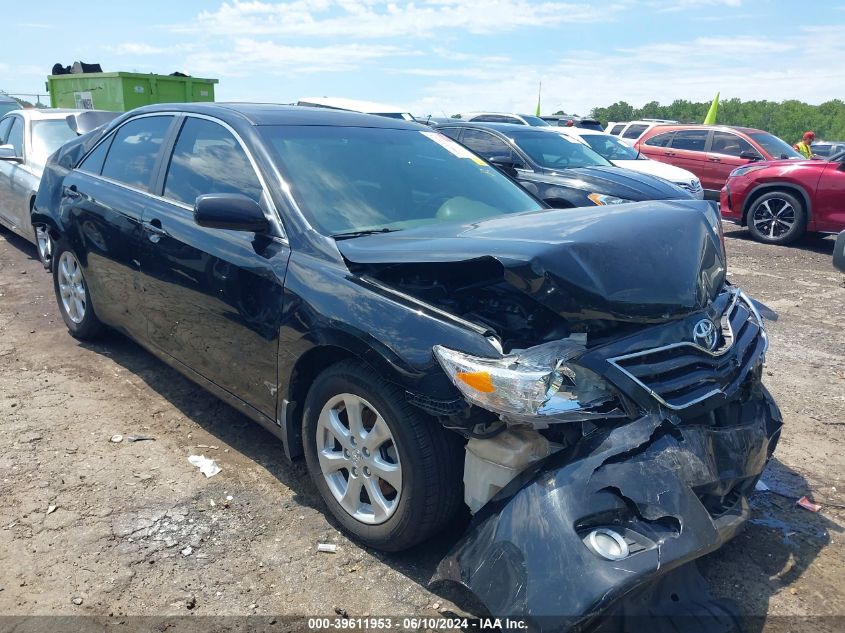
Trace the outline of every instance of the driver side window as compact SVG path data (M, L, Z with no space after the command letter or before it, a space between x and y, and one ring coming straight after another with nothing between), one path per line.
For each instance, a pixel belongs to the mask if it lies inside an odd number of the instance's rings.
M15 155L19 157L23 156L23 122L21 118L15 115L12 119L13 119L6 143L13 146L15 151Z
M11 127L12 123L13 117L8 117L0 121L0 145L6 144L6 138Z

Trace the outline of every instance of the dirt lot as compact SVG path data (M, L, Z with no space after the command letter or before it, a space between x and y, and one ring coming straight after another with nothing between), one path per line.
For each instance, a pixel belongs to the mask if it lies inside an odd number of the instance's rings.
M0 614L197 615L314 615L344 609L351 615L434 615L451 603L427 589L427 581L451 541L448 535L407 554L387 556L362 549L344 537L322 513L320 502L302 464L286 465L277 440L121 336L111 335L96 345L80 344L68 335L56 309L51 280L39 266L33 246L0 230L0 548ZM744 533L700 564L717 594L738 599L748 614L776 616L845 616L845 480L845 278L831 267L832 238L811 238L792 248L767 247L750 241L745 232L727 225L730 278L781 314L770 326L771 340L766 379L786 418L783 439L764 479L773 491L755 494L753 520ZM207 480L186 458L195 453L216 458L223 472ZM845 621L812 618L802 623L801 630L836 631ZM796 507L795 500L807 493L824 506L818 515ZM112 443L114 434L154 436L154 441ZM797 621L770 617L763 630L786 630L777 623ZM337 554L316 552L320 542L337 543Z

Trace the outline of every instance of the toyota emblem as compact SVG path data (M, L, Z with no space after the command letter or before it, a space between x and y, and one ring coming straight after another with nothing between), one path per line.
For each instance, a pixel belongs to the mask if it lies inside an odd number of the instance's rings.
M697 344L709 350L713 350L716 346L717 340L717 331L715 326L711 320L707 319L703 319L696 323L693 329L693 341Z

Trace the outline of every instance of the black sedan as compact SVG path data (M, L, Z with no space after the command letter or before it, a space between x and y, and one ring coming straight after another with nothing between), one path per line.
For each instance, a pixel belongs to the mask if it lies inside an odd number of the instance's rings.
M684 199L693 198L688 192L661 178L616 167L587 146L545 129L511 124L487 123L464 123L457 121L436 126L438 131L456 140L513 178L526 189L555 208L618 204L632 201Z
M55 243L53 281L59 311L73 337L94 338L107 326L119 330L278 436L289 459L304 456L315 485L337 522L366 545L395 552L419 543L450 523L462 507L475 518L441 566L440 577L469 587L493 614L531 620L533 630L557 630L589 619L641 585L726 543L749 517L747 497L777 443L781 416L760 381L767 336L755 305L727 280L718 216L708 204L691 200L560 210L549 208L454 140L417 123L341 111L264 105L184 104L150 106L127 113L105 128L72 141L50 159L36 201L32 220L47 226Z

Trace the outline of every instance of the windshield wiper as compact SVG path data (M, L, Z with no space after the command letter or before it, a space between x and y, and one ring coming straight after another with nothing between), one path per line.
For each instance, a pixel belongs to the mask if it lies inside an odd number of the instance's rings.
M398 231L402 229L395 229L384 227L385 228L375 229L359 230L332 234L331 237L335 239L347 239L370 235L386 233Z

